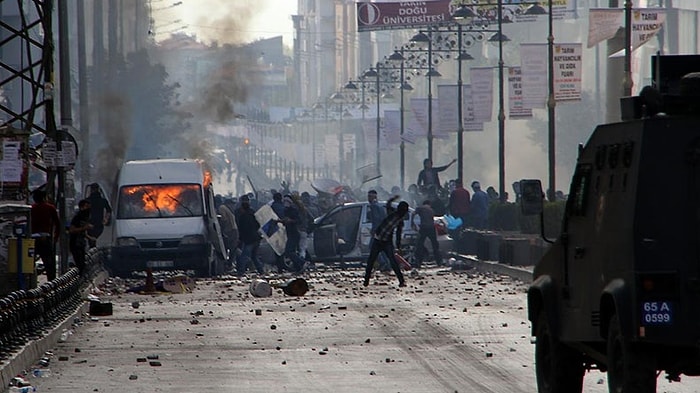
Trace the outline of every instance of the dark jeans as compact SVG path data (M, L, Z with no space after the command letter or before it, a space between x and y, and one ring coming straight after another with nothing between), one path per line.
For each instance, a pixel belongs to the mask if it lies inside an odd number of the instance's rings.
M83 275L86 269L86 254L85 245L71 245L70 250L76 267L78 268L80 275Z
M379 261L378 266L379 264L379 270L385 272L383 271L388 271L391 269L391 265L389 259L382 253L381 252L378 256ZM370 241L370 250L372 246L372 244L376 241L373 237Z
M228 235L224 234L223 236L224 246L228 252L226 264L228 268L232 267L234 259L236 261L236 251L238 244L238 240L237 236L233 238L233 235Z
M299 246L300 236L298 232L291 231L287 231L287 241L285 247L285 251L283 255L277 256L276 261L279 273L283 272L286 268L284 264L284 258L286 257L290 259L294 265L293 270L295 272L300 272L304 269L305 260L299 256L298 251Z
M90 248L94 248L97 244L97 240L104 230L104 226L102 225L94 225L93 228L89 229L86 233L92 238L94 238L94 240L90 239L88 239L88 244Z
M394 247L392 241L383 241L372 239L370 253L367 261L365 274L364 278L366 283L369 281L374 264L378 257L381 251L389 261L393 270L401 284L405 281L400 267L394 257Z
M419 234L416 243L416 249L415 254L416 259L418 266L422 261L423 256L424 258L423 252L427 253L427 249L423 245L426 238L430 239L431 244L435 260L438 265L441 264L441 256L439 248L439 244L437 240L436 229L432 226L428 227L420 226L419 229Z
M248 268L251 259L257 271L260 274L264 274L264 267L257 254L259 249L260 241L258 241L250 244L243 244L241 254L238 258L237 265L237 275L241 276L244 275Z
M51 236L43 236L41 237L35 238L35 252L43 261L48 281L55 280L57 272L56 264L55 245Z

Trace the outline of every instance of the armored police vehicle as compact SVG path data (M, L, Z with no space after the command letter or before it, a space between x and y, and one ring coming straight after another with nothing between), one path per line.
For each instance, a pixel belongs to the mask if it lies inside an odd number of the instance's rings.
M664 67L656 88L645 87L638 97L622 98L623 121L597 127L586 144L581 146L564 214L562 232L536 266L528 293L528 312L536 342L535 355L538 392L568 393L581 391L585 371L595 369L606 371L610 392L641 393L656 391L658 375L663 372L670 381L679 381L681 374L700 376L700 73L685 73L689 65L700 66L697 56L673 62L686 68L683 77L663 76ZM523 212L542 213L542 191L538 181L522 180ZM668 67L677 73L680 68Z

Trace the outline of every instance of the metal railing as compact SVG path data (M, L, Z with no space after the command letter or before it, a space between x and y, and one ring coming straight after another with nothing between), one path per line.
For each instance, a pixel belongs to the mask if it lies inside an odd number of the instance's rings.
M87 267L86 274L81 276L76 268L71 268L64 274L35 288L27 290L18 290L10 293L0 299L0 360L6 359L22 348L31 341L39 339L47 334L69 315L79 308L83 301L82 289L100 266L104 251L94 248L89 251L86 259Z

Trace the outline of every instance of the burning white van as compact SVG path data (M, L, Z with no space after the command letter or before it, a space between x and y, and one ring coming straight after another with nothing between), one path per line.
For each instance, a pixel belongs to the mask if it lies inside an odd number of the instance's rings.
M198 277L223 274L226 253L214 204L214 195L210 174L199 160L187 159L155 159L124 162L118 176L113 216L113 233L111 254L106 267L115 275L124 275L136 270L194 270Z

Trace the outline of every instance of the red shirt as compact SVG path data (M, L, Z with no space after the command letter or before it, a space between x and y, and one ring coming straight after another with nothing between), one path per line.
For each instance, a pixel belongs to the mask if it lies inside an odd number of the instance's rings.
M55 206L47 202L33 204L31 210L31 227L32 233L47 233L52 234L54 238L58 237L60 229L60 220Z
M470 195L469 191L462 187L459 187L454 189L450 195L449 208L451 214L457 216L465 215L468 214L470 207Z

